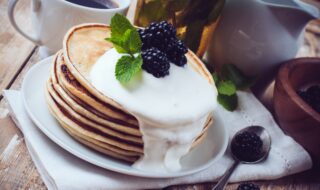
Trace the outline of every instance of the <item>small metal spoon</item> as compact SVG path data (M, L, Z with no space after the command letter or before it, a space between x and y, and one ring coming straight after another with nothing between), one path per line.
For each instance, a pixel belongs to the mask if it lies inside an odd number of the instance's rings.
M259 157L258 156L256 160L250 162L241 160L237 154L236 156L236 153L232 151L232 147L231 149L232 155L234 159L234 163L232 165L226 172L219 181L213 188L212 190L223 190L227 184L230 177L233 172L238 165L239 163L248 164L255 164L260 162L266 159L270 150L271 146L271 139L266 129L260 126L251 126L246 128L245 128L236 133L232 139L230 146L232 146L235 138L238 134L246 131L255 133L256 134L260 137L263 143L262 148L262 152Z

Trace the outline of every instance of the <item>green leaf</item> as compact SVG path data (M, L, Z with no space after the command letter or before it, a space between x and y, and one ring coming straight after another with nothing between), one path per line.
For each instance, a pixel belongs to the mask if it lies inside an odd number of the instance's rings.
M142 58L140 53L136 58L134 54L141 52L141 48L142 44L139 33L135 27L133 27L126 17L119 14L115 14L111 20L111 38L106 38L105 40L112 42L114 46L118 53L127 54L130 55L125 55L121 57L118 61L116 65L115 72L116 79L120 81L121 83L125 83L131 80L134 75L141 70L142 62Z
M122 56L118 61L116 65L115 71L116 79L120 81L122 83L126 83L131 80L132 77L141 70L142 62L143 62L142 59L141 55L136 56L138 57L124 56Z
M115 38L122 39L123 36L125 32L129 29L136 29L133 26L126 17L117 13L112 17L111 22L111 38Z
M250 77L247 76L240 71L235 65L231 64L226 64L222 66L221 76L222 74L223 78L226 78L232 81L235 85L237 89L242 90L249 88L254 84L254 78Z
M217 87L220 82L220 78L218 74L216 73L212 73L212 76L214 81L216 85Z
M140 36L136 29L128 29L124 34L124 38L125 44L124 42L124 47L127 51L129 54L133 54L137 53L141 51L142 42L140 38Z
M231 81L221 81L220 83L219 81L217 88L218 88L218 92L223 95L231 96L235 94L236 92L236 88L235 84Z
M125 55L120 58L117 63L115 69L115 73L116 79L120 81L121 83L125 83L131 80L134 75L141 70L142 62L142 58L140 53L136 58L134 54L141 52L141 48L142 44L139 33L135 27L131 25L129 21L126 17L119 14L115 14L111 20L111 38L106 38L105 40L112 42L114 46L118 53L127 54L130 55Z
M233 96L228 96L220 94L218 94L217 101L218 99L219 104L223 106L223 107L229 111L233 111L237 108L238 104L238 99L237 94L231 95Z
M120 53L128 53L127 49L123 46L126 46L124 45L124 41L121 39L113 38L109 38L105 40L109 41L113 43L113 45L119 54Z

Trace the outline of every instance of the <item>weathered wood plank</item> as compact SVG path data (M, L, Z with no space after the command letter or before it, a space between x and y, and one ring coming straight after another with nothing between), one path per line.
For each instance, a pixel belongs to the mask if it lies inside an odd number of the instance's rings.
M24 139L19 131L9 117L0 120L0 139L6 139L2 141L7 143L5 147L3 144L0 144L0 189L6 189L10 190L15 189L46 189L33 163L24 143Z
M23 136L19 130L10 118L6 117L6 118L0 120L0 189L9 189L7 190L16 189L46 189L32 160L29 154L25 144ZM20 89L23 78L32 65L38 62L39 58L38 52L39 51L35 50L31 57L22 69L20 73L16 78L14 82L10 87L10 89ZM6 108L5 101L1 100L0 103L0 109L5 110Z
M10 24L7 15L7 0L0 0L0 62L0 95L3 89L5 89L12 81L14 77L19 71L21 67L25 62L25 61L32 52L35 46L35 45L30 42L17 33L14 29ZM19 2L16 8L16 18L19 25L26 27L26 31L31 32L30 4L31 1L24 1Z
M8 89L19 90L21 87L21 83L22 85L23 78L29 69L40 60L40 58L38 52L38 48L36 48L33 52L32 56L29 58L23 68L21 68L21 70L18 76L16 76L14 82L8 88ZM0 101L0 112L4 112L6 111L6 108L5 101ZM0 119L1 117L1 113L0 114Z

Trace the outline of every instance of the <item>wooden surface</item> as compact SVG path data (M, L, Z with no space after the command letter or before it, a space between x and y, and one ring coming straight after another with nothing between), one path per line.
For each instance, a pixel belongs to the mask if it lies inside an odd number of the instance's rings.
M5 103L0 95L0 186L0 190L7 189L46 189L29 155L22 135L8 115ZM16 33L9 23L6 15L7 7L7 0L0 0L0 93L4 89L18 89L20 88L23 77L30 67L39 61L38 50L34 45ZM272 181L263 181L257 182L263 190L283 190L287 189L294 190L320 190L320 171L308 171L299 174ZM308 31L306 35L306 41L305 45L300 51L298 56L320 56L319 45L320 34L319 23L315 22L308 26ZM29 26L30 21L29 12L29 1L23 0L18 7L16 13L19 24L25 26ZM215 183L206 183L204 184L196 184L175 186L166 188L170 190L191 189L195 190L210 189ZM238 184L232 184L227 187L228 190L236 189Z
M11 26L9 23L9 20L7 16L7 0L0 0L0 62L0 92L4 89L9 87L15 77L19 72L22 67L26 62L36 46L30 42L17 33ZM31 26L30 21L30 8L29 1L23 1L19 3L16 9L16 19L18 20L18 24L22 26ZM26 28L26 31L30 31L30 29Z

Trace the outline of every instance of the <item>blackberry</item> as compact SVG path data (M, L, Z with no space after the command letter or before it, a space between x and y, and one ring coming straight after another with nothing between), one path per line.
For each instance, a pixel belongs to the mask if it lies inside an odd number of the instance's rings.
M297 91L298 95L307 103L316 111L320 113L320 86L318 85L314 85L305 90L306 91L301 90Z
M188 49L185 46L181 40L173 39L172 38L168 45L165 52L168 56L169 60L178 66L184 66L187 62L187 60L184 54L187 53Z
M310 87L309 87L307 91L307 92L316 97L316 96L319 97L320 95L320 86L318 85L314 85Z
M252 183L246 182L241 184L240 184L237 189L238 190L260 190L260 187L257 185Z
M159 23L151 23L150 26L144 29L139 29L138 31L142 41L142 55L144 63L143 62L142 68L156 77L163 77L169 74L169 69L170 67L169 60L178 66L182 66L187 63L187 59L185 55L188 50L181 40L176 39L176 30L173 25L169 24L167 21L163 21Z
M144 50L150 48L151 46L153 35L147 31L143 29L139 29L138 31L142 42L142 50Z
M296 93L308 104L311 105L312 101L312 97L305 91L300 90Z
M163 51L166 49L167 45L170 41L170 39L175 39L176 37L176 31L174 27L166 21L163 21L159 23L151 23L150 26L144 29L145 30L141 29L140 28L139 33L143 43L142 49L147 49L153 47L155 47Z
M181 40L175 39L170 38L169 43L168 43L166 48L165 51L168 54L185 54L189 51L188 50Z
M247 161L249 162L254 161L260 158L262 153L262 149L263 143L260 137L254 133L252 132L245 131L240 133L239 133L232 142L231 146L232 150L237 156L240 160Z
M175 38L176 36L176 30L174 26L170 24L166 21L162 21L159 23L151 23L149 27L149 29L152 33L156 33L159 32L163 34L163 38L164 37L168 39L171 38Z
M182 53L180 54L185 54L189 51L188 50L184 44L181 40L176 40L175 44L176 44L175 48L177 52Z
M152 47L152 48L142 51L142 55L141 53L143 60L142 69L143 69L154 76L158 78L163 77L169 74L170 63L165 53L161 52L159 49Z
M183 54L170 54L168 57L171 62L178 66L183 66L187 63L187 59L185 55Z

